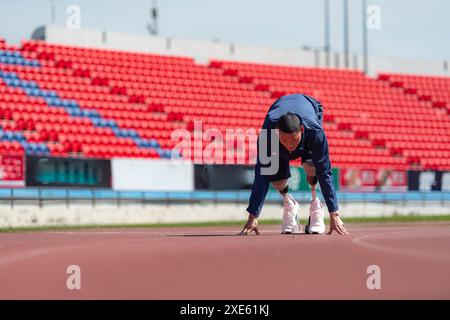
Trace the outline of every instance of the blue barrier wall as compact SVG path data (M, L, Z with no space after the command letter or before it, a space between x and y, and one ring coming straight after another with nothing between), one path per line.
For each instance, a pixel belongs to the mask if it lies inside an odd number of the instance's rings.
M177 201L232 201L245 202L249 199L250 191L220 191L164 192L115 191L106 189L76 189L54 188L5 188L0 190L0 200L34 200L81 199L90 200L94 199L101 200L115 199L132 200ZM356 192L337 192L339 202L373 202L377 203L399 201L450 201L450 192L432 192L374 192L370 193ZM293 192L295 198L301 201L309 201L310 196L310 192ZM266 201L281 201L277 192L270 192L267 196Z

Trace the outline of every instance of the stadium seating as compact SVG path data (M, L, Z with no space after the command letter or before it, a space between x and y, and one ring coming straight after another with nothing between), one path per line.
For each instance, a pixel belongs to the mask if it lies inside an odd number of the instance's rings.
M425 107L430 115L427 118L425 114L417 114L412 115L411 120L419 130L413 130L421 136L410 139L412 141L397 139L394 143L393 147L399 147L403 149L403 154L407 157L419 157L421 166L426 169L448 169L450 145L450 128L449 124L450 114L450 78L446 77L411 75L381 73L378 77L379 81L390 87L395 91L407 95Z
M450 161L448 157L450 149L450 120L447 109L444 113L436 109L436 103L421 96L416 97L407 91L398 90L398 83L386 83L383 77L376 80L370 78L358 71L291 67L221 61L212 61L210 67L224 70L223 73L243 78L255 84L255 88L270 92L273 99L288 93L302 92L314 96L324 104L325 112L325 127L330 144L330 151L334 166L347 167L361 166L368 167L387 167L401 169L415 168L430 169L450 169ZM444 100L448 91L449 78L441 78L442 84L434 87L437 96ZM438 106L443 106L442 101Z
M449 104L448 87L450 79L442 79L442 84L428 85L428 80L413 82L406 87L387 75L374 80L357 71L280 66L223 61L212 61L207 65L199 65L189 58L57 45L35 40L25 42L19 47L10 46L0 40L0 150L19 153L102 158L125 157L169 158L176 155L171 152L176 142L171 140L171 133L177 129L192 130L195 120L202 121L203 129L216 128L225 134L226 128L259 129L268 108L279 96L290 93L305 93L316 97L323 103L325 110L325 123L333 165L341 167L353 167L407 169L411 167L450 169L450 124L448 112L441 112ZM191 159L201 152L201 147L192 147ZM254 151L254 144L247 144L247 150ZM250 151L245 156L246 164L250 161Z

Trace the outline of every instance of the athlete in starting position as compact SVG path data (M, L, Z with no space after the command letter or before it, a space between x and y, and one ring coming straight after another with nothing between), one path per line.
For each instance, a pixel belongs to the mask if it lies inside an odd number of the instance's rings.
M282 233L295 233L298 229L298 213L299 205L288 191L288 181L290 174L289 161L300 158L307 177L307 181L311 188L312 198L310 205L310 214L308 223L305 227L305 232L312 234L321 234L325 232L324 216L321 203L316 194L316 186L318 181L330 215L330 234L334 231L341 235L348 234L338 213L338 204L332 177L331 164L329 159L328 144L322 124L323 110L321 103L310 96L299 94L294 94L281 97L270 107L262 128L267 130L267 149L271 155L272 161L267 166L263 165L260 157L259 146L257 160L255 167L255 177L247 210L248 214L248 220L240 234L246 235L252 232L259 234L258 225L258 217L261 211L270 183L280 192L284 202L283 222L281 228ZM272 175L266 175L261 172L261 168L269 167L273 162L273 157L278 157L278 171ZM278 152L271 152L270 134L272 128L275 132L280 143Z

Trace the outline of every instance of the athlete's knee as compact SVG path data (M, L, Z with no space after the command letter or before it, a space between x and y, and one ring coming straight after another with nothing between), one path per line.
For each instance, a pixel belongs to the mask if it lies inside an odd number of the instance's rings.
M288 181L287 179L283 179L283 180L272 181L272 184L275 189L279 191L284 190L288 185Z
M310 184L311 187L315 187L317 185L318 181L317 176L307 176L307 180L308 184Z

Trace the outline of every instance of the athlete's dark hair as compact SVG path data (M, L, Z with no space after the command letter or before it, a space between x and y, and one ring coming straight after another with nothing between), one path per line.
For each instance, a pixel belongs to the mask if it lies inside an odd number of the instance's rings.
M281 116L277 122L277 127L281 132L286 133L290 133L297 132L301 127L301 123L299 118L296 114L289 112L288 113Z

